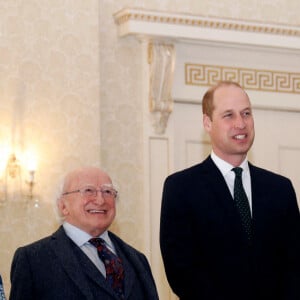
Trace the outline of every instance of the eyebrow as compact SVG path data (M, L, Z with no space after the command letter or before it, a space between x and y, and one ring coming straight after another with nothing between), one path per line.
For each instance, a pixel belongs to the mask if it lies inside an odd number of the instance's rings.
M231 109L227 109L222 112L223 113L229 112L233 112L236 110L233 108L229 108ZM245 107L247 108L242 108L244 109L240 110L242 112L246 110L252 110L252 108L250 107Z

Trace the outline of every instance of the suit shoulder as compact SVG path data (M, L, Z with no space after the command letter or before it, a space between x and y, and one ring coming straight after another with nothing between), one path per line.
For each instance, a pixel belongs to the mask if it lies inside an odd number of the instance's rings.
M219 172L218 169L209 156L206 159L199 163L191 166L182 170L176 172L166 177L165 183L167 184L170 182L192 182L195 180L200 181L202 177L206 177L208 175L212 175L212 176L216 175L216 172Z
M190 176L194 176L196 174L202 174L200 173L204 170L204 166L203 163L199 163L199 164L194 165L184 169L178 171L171 174L167 176L166 180L175 179L185 178Z
M44 245L45 244L46 244L51 240L51 236L47 236L47 237L42 238L31 243L21 246L20 248L38 248Z
M48 236L42 238L33 242L19 247L16 252L22 252L24 251L30 253L36 253L41 249L45 249L45 247L48 247L52 240L57 238L57 235L62 234L64 234L63 230L60 227L56 232Z
M49 242L51 238L52 237L48 236L28 244L19 246L15 251L14 255L13 256L13 261L16 262L16 261L29 260L36 261L38 257L42 256L40 255L45 255L45 251L44 250L49 248Z

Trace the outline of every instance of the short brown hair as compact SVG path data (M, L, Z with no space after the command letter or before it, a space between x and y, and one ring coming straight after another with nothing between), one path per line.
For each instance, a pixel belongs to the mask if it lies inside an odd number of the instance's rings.
M242 88L239 83L231 81L220 81L215 85L208 89L206 93L204 95L202 99L202 113L206 115L212 120L212 115L214 108L213 97L214 99L214 93L219 87L224 86L228 86L233 85L242 89Z

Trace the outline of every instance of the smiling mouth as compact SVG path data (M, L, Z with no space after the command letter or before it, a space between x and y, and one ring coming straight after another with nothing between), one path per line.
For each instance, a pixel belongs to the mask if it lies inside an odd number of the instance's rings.
M246 134L239 134L241 135L236 135L235 134L234 139L239 140L245 139L246 138Z
M90 209L86 211L89 213L94 214L105 214L106 212L106 210L100 210L94 209Z

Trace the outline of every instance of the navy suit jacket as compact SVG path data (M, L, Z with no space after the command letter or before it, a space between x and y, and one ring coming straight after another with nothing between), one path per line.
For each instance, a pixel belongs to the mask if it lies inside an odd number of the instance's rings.
M13 259L11 271L11 287L10 300L84 300L116 300L118 299L106 282L104 277L100 272L83 252L65 233L62 226L52 235L32 244L17 249ZM134 300L148 299L149 300L158 299L156 288L148 262L145 256L127 244L115 235L109 232L110 237L115 246L118 255L123 261L125 272L125 299Z
M256 300L260 299L281 300L300 300L300 220L296 197L293 187L289 179L249 164L251 177L253 224L254 237L251 248L247 243L238 214L231 195L223 176L210 157L201 163L171 175L166 180L164 185L161 214L160 242L163 259L168 280L173 291L183 300Z

